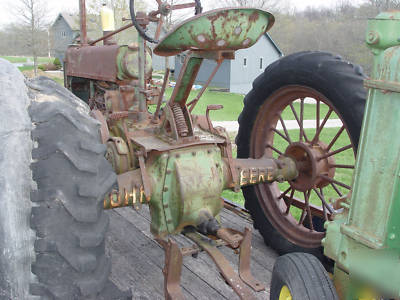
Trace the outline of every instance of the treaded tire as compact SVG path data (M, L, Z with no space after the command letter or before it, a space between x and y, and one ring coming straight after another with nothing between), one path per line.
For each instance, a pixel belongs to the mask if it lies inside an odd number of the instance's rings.
M292 253L279 257L276 261L273 270L272 275L270 295L270 300L278 300L282 289L285 285L289 289L293 300L335 300L339 299L334 286L323 266L314 256L304 253Z
M244 99L244 108L238 119L239 125L239 131L236 139L238 158L247 158L252 157L251 148L251 134L261 106L268 101L273 101L270 96L280 88L292 85L300 85L312 88L330 99L335 107L341 114L347 126L353 145L358 146L365 104L366 92L363 86L363 81L365 77L360 66L355 66L330 53L306 51L286 56L271 64L259 77L254 80L252 89ZM322 247L312 248L303 248L289 241L277 231L268 219L258 200L254 187L246 187L242 189L245 199L245 206L251 213L255 228L259 230L263 237L266 244L274 249L280 254L295 252L307 252L316 256L325 263Z
M89 108L84 103L58 84L44 76L25 82L21 73L9 63L0 59L0 82L0 108L2 124L0 133L3 139L5 148L0 149L0 187L2 191L0 198L1 205L9 208L5 211L0 210L0 267L0 295L2 299L130 299L130 292L121 292L108 278L111 271L111 262L105 251L105 237L109 222L108 217L103 210L103 199L116 181L116 176L104 156L106 149L101 143L98 122L89 117Z

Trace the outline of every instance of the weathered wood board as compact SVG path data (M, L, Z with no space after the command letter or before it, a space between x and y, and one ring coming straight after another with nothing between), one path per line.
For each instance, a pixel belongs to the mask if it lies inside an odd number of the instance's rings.
M150 232L150 214L147 206L138 212L130 208L121 208L108 212L110 219L110 228L107 240L107 247L112 256L112 281L122 289L131 289L135 299L164 299L163 288L164 280L162 272L164 265L164 252L158 243L154 241ZM205 252L200 252L197 258L184 257L184 265L182 269L181 286L185 299L240 299L226 283L211 259ZM265 245L262 238L257 231L253 230L252 247L252 274L267 286L266 291L255 293L257 299L269 299L269 285L273 267L277 254ZM242 231L245 227L253 228L252 223L247 219L241 217L231 211L224 209L221 215L222 225ZM238 256L232 250L222 246L221 251L231 263L233 267L237 270ZM181 246L190 246L194 244L182 235L173 238Z

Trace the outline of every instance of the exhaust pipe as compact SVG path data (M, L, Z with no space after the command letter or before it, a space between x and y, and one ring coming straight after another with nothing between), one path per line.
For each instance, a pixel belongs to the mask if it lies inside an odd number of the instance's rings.
M86 17L86 9L85 0L79 0L80 8L80 39L81 45L87 45L87 36Z

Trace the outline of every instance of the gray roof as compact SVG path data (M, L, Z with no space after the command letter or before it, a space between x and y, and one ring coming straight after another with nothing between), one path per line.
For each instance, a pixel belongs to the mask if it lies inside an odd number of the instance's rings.
M80 29L80 19L79 14L74 14L66 12L61 12L57 17L53 25L62 17L71 29L73 31L79 31ZM97 29L100 25L100 19L98 15L87 15L87 23L88 31L93 31Z
M274 41L268 33L265 33L266 38L268 39L277 51L279 55L280 56L284 56L283 52L281 50Z

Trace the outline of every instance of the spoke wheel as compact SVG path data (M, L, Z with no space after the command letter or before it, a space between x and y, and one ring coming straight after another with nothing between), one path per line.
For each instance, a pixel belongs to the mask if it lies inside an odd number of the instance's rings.
M300 246L313 248L319 246L324 234L318 226L314 226L314 221L317 217L328 221L335 212L334 205L329 202L325 195L333 195L337 193L336 197L341 197L350 190L352 172L354 168L356 148L352 142L346 124L334 107L331 101L314 89L305 86L295 85L290 85L280 89L271 95L274 101L267 101L259 110L260 117L256 120L253 131L251 156L256 157L266 156L271 157L288 156L295 159L299 173L298 179L285 184L278 183L258 185L256 191L262 207L268 214L270 220L287 239ZM310 124L305 124L305 114L315 116L315 128L306 129ZM331 129L334 134L326 136L324 131L326 124L337 126ZM347 160L348 165L339 165L335 163L335 159ZM285 121L282 116L283 114L293 120ZM347 172L336 172L341 168L345 168ZM351 160L348 162L348 152L351 152ZM345 146L339 145L340 142L346 142ZM324 113L321 117L321 107Z
M281 254L300 251L314 254L323 260L321 241L325 234L323 223L341 211L340 202L350 191L366 96L363 84L364 76L360 68L328 53L318 52L300 52L285 57L270 65L253 83L253 88L245 97L243 111L239 118L239 132L236 140L239 158L258 158L263 157L278 158L282 156L288 156L295 159L299 173L298 178L290 182L266 184L243 188L246 208L250 211L255 226L263 236L266 243Z

